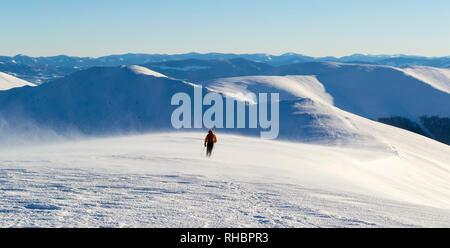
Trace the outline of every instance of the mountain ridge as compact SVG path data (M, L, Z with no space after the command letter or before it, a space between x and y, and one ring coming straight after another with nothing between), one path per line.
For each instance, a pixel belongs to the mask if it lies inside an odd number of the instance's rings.
M19 124L24 122L24 118L62 132L75 128L76 130L89 135L108 134L127 132L145 132L172 129L170 115L176 107L171 105L170 100L175 93L184 92L193 97L194 84L203 85L205 95L211 88L225 96L230 85L240 85L231 89L247 89L255 93L280 92L280 138L296 141L331 143L351 143L352 139L371 139L371 134L355 127L361 124L353 115L374 120L384 119L398 116L412 120L430 137L445 142L445 136L442 140L435 134L444 135L449 127L444 119L424 119L425 114L449 119L450 114L445 106L450 106L450 95L419 80L387 66L354 65L328 62L309 62L279 67L269 75L231 77L192 82L168 72L175 71L185 73L185 70L151 70L140 66L92 67L36 87L17 88L0 93L0 114L2 118ZM222 130L254 136L263 129L240 129ZM233 67L230 59L219 64ZM422 96L426 98L427 102L422 103L416 99ZM397 82L388 81L379 83L383 77ZM393 122L385 121L389 123L409 124L401 121Z
M139 65L144 64L191 59L208 60L227 60L240 58L260 63L264 63L271 66L278 66L303 62L318 62L323 61L334 62L367 64L386 65L400 67L405 67L417 65L422 66L431 66L435 67L446 68L450 66L450 56L438 57L411 56L409 55L375 55L355 54L338 58L330 56L326 57L313 57L295 53L286 53L279 55L274 55L262 53L245 54L223 53L202 53L193 52L182 54L156 54L134 53L120 54L97 57L81 57L64 55L33 57L20 54L12 57L6 56L0 56L0 71L4 72L37 84L68 75L73 72L95 66Z

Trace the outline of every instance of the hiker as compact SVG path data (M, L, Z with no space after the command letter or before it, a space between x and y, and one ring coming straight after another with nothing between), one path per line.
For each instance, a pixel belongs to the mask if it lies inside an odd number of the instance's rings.
M213 130L209 130L207 136L205 138L204 142L204 146L207 147L206 155L209 157L211 156L212 150L215 142L216 144L217 142L217 138L215 134L214 133L214 128Z

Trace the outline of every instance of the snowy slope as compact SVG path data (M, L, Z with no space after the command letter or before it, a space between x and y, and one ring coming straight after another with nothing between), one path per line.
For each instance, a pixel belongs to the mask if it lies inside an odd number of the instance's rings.
M347 148L263 140L239 136L221 134L212 159L201 156L203 133L168 133L89 140L0 151L0 197L0 227L7 227L365 227L448 227L450 222L450 147L409 132L371 121L367 127L391 146L391 151L361 148Z
M333 104L333 100L332 96L325 92L324 86L319 82L315 76L287 76L283 77L271 76L249 76L243 77L224 78L208 81L203 84L216 92L220 92L228 97L232 97L239 100L256 103L256 99L250 99L240 98L238 97L250 93L263 93L276 92L281 93L280 98L281 101L290 100L295 100L299 98L308 98L316 102L331 105Z
M430 85L435 88L450 94L450 69L446 68L439 68L424 66L411 66L413 67L401 68L396 68L406 74L418 79Z
M175 107L170 105L171 96L178 92L188 92L193 91L193 86L179 80L172 79L143 67L131 66L129 67L96 67L83 71L78 72L64 78L40 85L36 87L15 89L7 92L0 92L0 116L12 126L17 126L23 123L37 123L41 126L63 133L71 131L93 134L111 133L156 130L162 128L166 129L170 127L170 114Z
M0 73L0 90L8 90L12 88L21 87L26 85L29 86L35 86L35 85L26 81L15 77L5 73L1 72Z
M431 116L450 117L450 97L449 93L435 87L438 83L431 84L425 83L419 79L407 75L400 69L387 66L348 64L323 62L325 63L304 63L284 66L276 69L272 74L281 75L314 75L327 91L333 98L335 106L341 109L367 118L376 119L384 117L400 116L411 120L420 123L419 118L425 115Z
M380 83L374 86L366 85L362 86L356 84L365 84L354 81L348 82L342 81L336 91L332 88L338 86L325 79L325 83L321 81L315 76L307 76L297 75L293 76L259 76L226 78L207 81L202 84L210 89L238 99L246 100L240 97L248 93L280 92L280 138L301 141L325 143L330 142L335 144L354 143L362 138L369 139L376 139L370 130L366 129L358 120L363 119L353 115L360 110L364 110L362 116L376 119L383 116L407 116L414 120L423 115L429 115L450 116L450 94L439 91L421 82L403 89L393 86L397 91L389 89L388 83ZM420 101L416 99L427 99L427 101ZM369 89L361 89L365 87Z

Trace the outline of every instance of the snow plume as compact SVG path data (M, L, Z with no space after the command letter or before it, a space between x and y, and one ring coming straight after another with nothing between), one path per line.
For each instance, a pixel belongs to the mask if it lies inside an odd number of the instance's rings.
M58 142L62 142L72 140L78 140L84 136L74 128L66 131L64 134L59 133L47 127L42 126L35 122L24 118L16 118L13 120L8 120L4 118L0 114L0 150L17 147L29 146L41 144L46 144Z
M12 88L27 86L37 86L34 84L26 81L10 75L6 73L0 72L0 90L8 90Z
M168 77L162 74L144 67L135 65L133 65L128 67L130 70L137 74L150 75L148 76L161 77L166 78Z

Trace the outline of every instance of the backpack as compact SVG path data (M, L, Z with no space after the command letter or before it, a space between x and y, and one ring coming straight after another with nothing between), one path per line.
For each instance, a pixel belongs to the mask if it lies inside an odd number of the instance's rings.
M207 143L215 143L214 134L210 133L212 134L208 134L207 139Z

